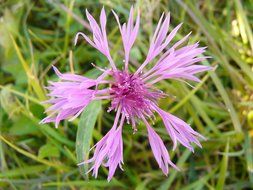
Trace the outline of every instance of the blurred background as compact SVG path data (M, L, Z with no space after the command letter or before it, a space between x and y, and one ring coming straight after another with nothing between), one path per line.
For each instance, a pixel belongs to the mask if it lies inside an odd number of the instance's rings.
M146 0L128 1L110 0L106 1L78 0L0 0L0 103L0 189L143 189L172 189L188 190L193 189L228 190L253 189L253 56L253 0ZM190 123L192 127L206 137L207 141L202 142L203 149L196 148L194 155L180 145L173 153L172 143L160 119L156 119L154 126L164 141L174 162L181 168L181 173L171 169L168 176L164 176L157 164L149 147L145 127L140 124L138 132L133 136L131 126L125 125L123 134L124 144L124 172L117 170L113 179L110 183L106 181L108 170L101 166L98 179L85 175L86 168L78 168L76 164L86 156L90 146L99 140L112 126L114 113L107 113L108 101L96 107L72 122L62 122L57 130L53 124L39 125L39 121L46 116L44 112L45 106L40 103L45 99L47 80L58 80L52 69L52 65L57 66L61 72L72 72L93 78L101 73L89 63L94 63L101 67L107 67L108 63L105 57L81 39L75 48L72 42L78 30L90 35L85 16L86 7L98 20L101 7L105 6L108 18L107 29L108 38L111 43L111 55L120 66L123 58L118 52L123 50L118 26L112 14L111 9L118 13L122 22L126 21L131 5L138 7L141 12L141 29L131 53L132 71L143 61L148 50L150 38L162 12L170 12L172 17L170 31L179 23L184 22L173 43L192 31L191 37L187 43L200 42L201 46L208 46L205 55L213 57L202 64L215 66L216 70L200 75L201 83L192 83L195 88L176 81L163 81L158 87L171 96L158 102L162 108ZM94 130L86 131L94 126Z

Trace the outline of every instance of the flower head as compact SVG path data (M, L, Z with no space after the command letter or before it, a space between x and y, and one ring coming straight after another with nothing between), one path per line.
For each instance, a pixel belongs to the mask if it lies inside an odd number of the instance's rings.
M97 23L90 13L86 11L87 18L88 18L93 36L93 40L83 33L78 31L75 40L75 45L79 36L81 36L92 46L98 50L107 57L111 67L106 70L100 69L103 73L96 79L90 79L79 75L71 74L62 74L54 66L54 69L60 80L59 82L51 82L48 88L51 99L45 102L53 105L45 111L49 113L49 116L42 120L42 123L54 122L57 127L61 120L68 119L72 120L80 114L91 101L97 100L110 99L111 105L107 111L115 111L116 115L114 123L110 130L94 147L95 150L92 158L79 164L92 164L89 171L93 171L93 175L97 178L99 167L102 165L109 168L108 180L111 180L118 165L122 170L123 158L123 147L122 134L123 126L125 121L132 124L135 133L137 130L137 124L142 120L147 128L149 142L155 158L163 173L167 175L169 171L169 165L178 170L176 165L172 163L167 150L162 140L149 123L149 119L157 113L162 119L166 129L173 142L173 150L175 150L178 142L193 152L192 142L201 148L199 138L205 138L192 129L187 123L167 112L159 108L157 100L166 97L164 93L155 87L156 83L166 79L187 80L199 82L200 80L194 75L200 72L206 71L211 69L210 67L195 64L207 58L198 56L205 52L205 48L199 47L198 43L181 47L182 43L186 41L190 34L189 34L168 48L169 45L181 26L181 24L176 27L169 34L170 15L163 14L159 21L151 41L149 49L145 60L135 72L131 73L129 69L130 51L136 39L140 23L140 12L138 12L135 20L133 6L130 11L128 22L121 25L117 14L113 12L119 27L122 39L125 54L123 70L119 70L111 57L106 32L106 14L103 7L100 16L100 24ZM147 70L146 66L159 57L153 65L151 69ZM101 83L103 87L108 84L107 88L102 88Z

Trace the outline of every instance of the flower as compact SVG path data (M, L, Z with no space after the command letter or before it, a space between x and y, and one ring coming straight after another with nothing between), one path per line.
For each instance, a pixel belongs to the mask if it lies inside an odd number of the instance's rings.
M198 57L205 52L205 48L199 46L198 42L192 45L181 46L189 38L189 34L168 48L169 45L181 26L181 23L168 34L168 30L170 23L170 14L163 14L159 21L151 41L149 49L145 60L133 74L129 70L129 63L130 51L137 37L140 23L140 10L135 20L133 6L130 11L128 22L121 25L117 15L114 11L113 13L119 26L125 54L124 61L124 68L121 70L117 68L110 54L106 30L106 14L104 8L101 10L100 19L100 26L86 9L86 13L91 29L93 36L93 40L82 32L78 32L75 39L75 45L80 35L92 46L106 56L110 64L110 68L106 70L99 68L103 73L96 79L90 79L79 75L71 74L62 74L54 67L55 72L61 80L58 82L50 82L50 86L46 88L51 92L47 95L51 97L47 102L52 105L45 111L50 114L40 122L43 123L54 122L57 128L60 121L67 119L72 120L78 116L91 101L109 99L112 103L107 111L115 111L116 115L114 123L110 130L94 147L94 152L93 157L79 164L92 164L89 171L93 171L93 175L97 178L99 167L102 165L109 168L108 180L111 180L118 166L123 170L122 166L123 162L123 148L122 133L124 122L130 123L135 133L137 130L137 123L143 121L147 129L149 142L155 158L159 166L166 176L169 171L169 165L178 170L176 165L171 162L167 149L159 136L150 125L148 120L153 117L156 112L162 119L166 129L173 142L173 150L175 150L178 142L193 152L193 143L201 147L201 145L198 139L204 139L204 137L192 129L187 123L158 107L158 99L166 97L163 92L155 88L155 84L166 79L187 80L199 82L200 80L194 75L200 72L206 71L211 69L211 67L195 64L208 57ZM146 66L151 64L159 55L159 59L153 65L151 69L147 70ZM101 88L107 85L107 88Z

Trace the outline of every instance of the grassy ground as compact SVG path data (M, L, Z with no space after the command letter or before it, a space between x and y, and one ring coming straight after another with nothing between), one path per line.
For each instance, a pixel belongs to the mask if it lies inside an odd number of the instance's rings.
M196 0L126 1L112 0L108 1L78 0L52 1L36 0L0 0L0 65L0 98L1 102L0 123L0 189L159 189L177 189L184 190L209 189L228 190L249 189L253 188L253 86L253 35L252 31L253 19L253 0ZM44 107L40 102L45 99L45 88L48 80L55 80L56 76L52 71L51 66L56 65L62 72L71 71L91 77L95 77L99 73L90 65L91 61L102 67L109 65L104 57L84 42L79 43L77 47L72 46L75 34L79 31L89 32L83 25L87 24L84 16L85 8L89 9L98 19L100 8L104 5L109 16L107 30L112 45L111 52L115 60L121 62L122 57L118 53L118 49L122 49L120 37L116 22L109 11L113 9L120 14L122 20L127 17L130 6L135 2L142 12L141 29L132 53L132 58L137 66L145 57L149 42L149 38L162 12L171 12L172 20L172 28L181 22L185 23L177 35L175 41L192 31L190 43L200 41L201 45L208 47L206 54L213 57L202 64L215 66L216 70L200 76L201 82L193 89L179 82L165 81L158 87L173 96L160 102L161 107L168 110L186 121L195 129L206 136L208 140L202 143L203 149L196 149L194 155L181 146L174 152L170 151L171 158L183 170L179 173L172 169L167 177L163 175L155 161L147 141L145 128L141 125L137 134L133 135L130 126L126 125L123 132L124 144L124 172L117 171L115 177L109 184L106 180L107 170L101 167L98 179L89 176L89 182L83 172L86 168L81 168L81 174L76 164L83 158L89 148L89 144L98 141L112 125L113 115L105 112L108 102L104 102L102 106L98 103L89 107L92 112L87 111L78 119L73 122L63 122L56 130L52 124L46 125L37 124L44 116ZM157 119L155 127L166 143L167 147L171 150L171 142L162 124L161 120Z

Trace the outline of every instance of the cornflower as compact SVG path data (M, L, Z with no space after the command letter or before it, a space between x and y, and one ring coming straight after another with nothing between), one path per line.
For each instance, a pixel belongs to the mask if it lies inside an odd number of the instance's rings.
M117 167L123 170L122 166L123 162L123 146L122 133L124 122L131 123L134 133L137 131L137 124L141 121L145 124L148 134L148 140L155 158L163 173L167 175L169 171L169 165L178 170L180 169L171 161L165 145L160 137L150 125L150 121L156 113L162 118L165 127L173 143L173 150L175 150L178 142L193 152L193 143L200 147L199 138L204 140L204 137L192 129L187 123L175 116L159 108L158 104L158 100L167 96L163 92L154 87L156 84L166 79L187 80L198 82L200 81L195 74L212 69L211 67L197 64L208 57L199 56L205 52L205 47L199 47L199 43L181 46L189 38L190 33L174 44L169 49L168 47L180 28L182 24L177 25L169 34L168 30L170 23L170 14L162 14L152 38L146 58L137 70L133 74L129 70L130 51L137 37L140 24L140 11L138 11L136 19L134 19L134 10L132 6L131 8L128 21L122 25L116 13L113 12L117 22L122 39L124 51L124 68L121 70L117 68L115 63L112 58L110 53L106 31L106 24L107 20L104 8L100 12L100 25L86 9L86 13L93 36L93 40L82 32L78 32L75 39L75 46L80 36L84 38L89 44L106 56L110 64L110 68L106 69L100 69L103 73L96 79L91 79L79 75L67 73L63 74L58 71L56 67L52 67L61 81L55 82L51 82L48 87L50 99L45 102L52 105L45 111L50 114L40 122L43 123L54 122L56 127L58 126L60 121L67 119L70 121L78 117L91 101L100 100L110 100L111 104L107 111L116 111L115 119L112 127L106 135L98 142L94 146L94 152L93 157L79 164L92 164L88 172L93 171L93 176L97 177L99 168L102 165L109 168L108 181L112 179ZM153 65L150 69L146 69L148 65ZM152 61L156 63L151 64Z

